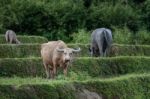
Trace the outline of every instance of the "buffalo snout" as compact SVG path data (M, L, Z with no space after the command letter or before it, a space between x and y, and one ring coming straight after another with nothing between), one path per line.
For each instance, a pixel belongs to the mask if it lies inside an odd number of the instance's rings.
M65 61L66 63L71 61L69 60L71 59L66 59Z

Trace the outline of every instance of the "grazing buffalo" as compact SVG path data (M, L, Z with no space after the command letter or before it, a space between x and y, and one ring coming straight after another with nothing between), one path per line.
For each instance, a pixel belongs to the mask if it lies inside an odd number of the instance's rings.
M100 56L107 56L105 55L110 53L109 52L112 42L112 33L110 29L103 28L99 28L95 30L94 30L91 35L91 43L90 48L91 56L97 56L95 57Z
M57 67L62 67L63 69L64 75L67 75L67 68L69 64L72 59L73 53L75 52L79 52L80 50L80 48L75 50L76 49L68 48L67 46L63 41L59 40L57 41L51 41L47 43L42 44L41 47L41 56L43 60L43 62L46 72L47 78L54 78L56 74L56 71Z
M5 37L6 41L10 43L10 44L14 44L12 43L16 44L20 44L20 41L17 39L16 34L15 32L11 30L7 30L5 34Z

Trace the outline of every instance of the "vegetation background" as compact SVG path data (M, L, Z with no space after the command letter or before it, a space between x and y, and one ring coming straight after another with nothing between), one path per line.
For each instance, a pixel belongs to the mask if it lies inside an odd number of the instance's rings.
M90 38L90 34L93 30L97 28L104 27L110 28L113 32L114 41L115 43L136 44L149 44L150 42L150 0L0 0L0 34L4 34L7 29L11 29L21 35L38 35L46 37L50 40L54 40L61 39L67 42L78 43L89 43Z
M19 35L18 39L23 43L18 45L12 44L8 44L5 40L4 35L0 35L0 99L51 99L53 96L53 99L75 99L75 95L85 89L99 94L105 99L149 99L150 95L150 30L150 0L0 0L0 34L5 34L7 29L12 29ZM41 43L47 42L47 40L55 40L59 39L63 40L67 43L73 43L67 46L73 48L79 47L82 49L69 67L67 77L64 76L62 69L58 69L58 74L55 80L51 80L45 79L46 75L40 53ZM88 51L90 39L90 35L93 30L102 27L110 28L112 30L114 43L111 52L110 57L104 58L98 58L90 57L89 51ZM27 36L29 35L41 35L39 36Z

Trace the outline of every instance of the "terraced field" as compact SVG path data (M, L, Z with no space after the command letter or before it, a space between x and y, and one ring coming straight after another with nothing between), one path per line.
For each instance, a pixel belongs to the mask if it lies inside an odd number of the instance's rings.
M69 72L67 77L63 77L61 69L58 72L57 76L55 80L51 80L45 79L45 74L42 62L40 56L40 44L48 41L45 38L36 36L19 36L19 40L23 43L19 45L11 44L5 44L4 36L0 36L0 95L0 99L75 99L76 93L84 89L88 89L90 91L98 93L103 99L150 99L150 45L134 45L114 44L111 50L111 57L103 58L95 58L89 57L88 48L89 44L68 44L68 46L73 47L81 47L82 51L76 55L74 60L69 68Z

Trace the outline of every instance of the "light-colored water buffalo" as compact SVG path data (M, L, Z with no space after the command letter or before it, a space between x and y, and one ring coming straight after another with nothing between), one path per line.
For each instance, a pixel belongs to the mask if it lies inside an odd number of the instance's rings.
M68 48L66 44L63 41L59 40L57 41L51 41L47 43L42 44L41 47L41 56L43 60L43 62L45 69L47 77L48 78L54 78L56 74L56 71L57 67L62 67L63 69L64 75L67 75L67 68L69 64L73 57L73 53L75 52L79 52L80 50L80 48L76 49L76 50L72 48Z
M16 44L20 44L20 41L17 39L16 34L15 32L11 30L7 30L5 34L6 43L7 42L11 43L9 44L14 44L12 43Z
M97 56L95 57L100 56L106 56L106 54L109 54L109 51L112 44L112 33L110 29L104 28L99 28L95 30L94 30L91 35L91 44L90 48L91 56Z

